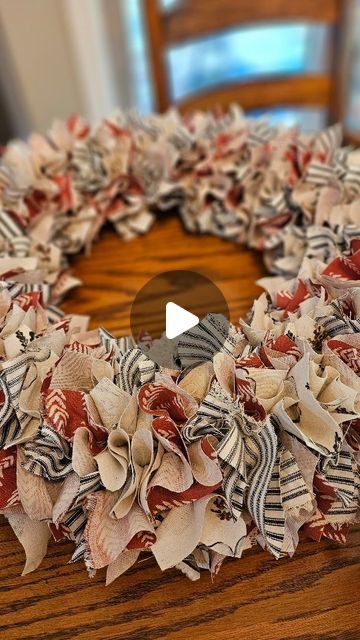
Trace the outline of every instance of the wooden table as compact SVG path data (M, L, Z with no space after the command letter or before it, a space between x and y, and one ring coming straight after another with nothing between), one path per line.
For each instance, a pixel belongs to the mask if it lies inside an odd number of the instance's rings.
M352 531L346 546L325 542L302 541L293 559L276 560L258 548L247 552L242 559L226 561L213 583L205 572L199 581L192 583L176 570L161 573L152 559L143 561L106 589L103 571L99 571L94 579L89 579L83 565L66 565L72 549L70 544L50 544L49 552L40 569L24 578L19 577L25 560L23 551L8 525L0 519L0 627L2 640L121 640L154 640L161 637L170 640L288 640L360 640L359 587L359 564L360 530ZM210 277L220 287L228 301L233 321L246 314L253 299L261 290L253 283L264 271L259 256L216 238L185 235L176 219L168 219L156 225L149 235L124 244L110 232L104 232L101 242L94 246L91 257L81 257L74 260L77 275L84 281L84 286L70 295L63 307L67 311L92 314L91 328L101 325L119 335L129 331L129 308L137 290L153 275L169 269L192 269Z

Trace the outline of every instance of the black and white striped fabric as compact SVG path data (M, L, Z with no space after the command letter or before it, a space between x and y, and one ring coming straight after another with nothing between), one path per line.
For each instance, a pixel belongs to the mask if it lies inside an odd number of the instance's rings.
M269 549L276 558L280 556L284 540L285 530L285 514L281 499L280 478L280 450L278 450L275 458L270 480L265 492L264 503L264 512L263 523L264 529L263 536ZM269 449L269 440L265 437L262 442Z
M306 239L306 249L304 255L308 258L315 258L320 260L326 262L343 252L350 249L350 241L360 236L360 225L340 225L333 228L322 226L317 226L313 225L307 230Z
M320 186L324 186L328 184L333 180L334 176L334 167L328 164L325 164L319 161L313 160L307 167L306 177L306 181L312 184Z
M221 391L220 385L216 382L213 382L212 386L197 410L195 417L190 420L184 426L182 430L182 435L187 442L191 443L207 435L213 435L218 438L222 439L227 432L230 419L231 409L231 404L229 404L229 400Z
M107 173L103 164L102 149L94 138L85 141L77 140L73 147L71 164L73 172L73 180L75 185L80 191L94 193L98 191L101 187L105 185L108 180Z
M185 439L190 442L210 434L218 438L217 454L223 474L222 492L232 516L236 521L246 505L266 545L278 557L281 553L284 540L286 513L293 508L297 509L312 500L306 484L293 455L278 442L274 426L269 419L264 423L249 423L241 407L224 395L218 383L214 383L200 406L195 419L191 420L184 427L182 432Z
M223 315L210 313L193 328L183 333L178 343L177 349L178 357L183 368L205 361L212 360L215 353L222 352L233 355L236 350L236 345L241 338L241 334L231 335L229 332L229 322Z
M78 494L74 503L74 507L80 505L88 494L104 488L101 481L99 472L97 470L93 472L79 478L80 481Z
M323 261L329 260L330 257L334 255L338 242L336 235L332 229L322 226L317 226L313 225L308 229L306 239L306 247L305 256L308 258L316 258Z
M84 560L87 549L87 544L86 540L82 537L81 537L78 543L75 539L76 545L75 550L68 564L72 564L77 562L81 560ZM86 517L85 519L85 523L84 527L85 529L86 521Z
M53 325L57 323L65 317L65 313L62 311L57 307L53 305L49 305L46 310L47 320L48 318L49 323Z
M103 328L99 328L99 337L102 344L105 348L108 353L115 353L121 355L125 354L131 348L135 347L135 342L131 336L126 336L118 338L115 337L109 332Z
M1 165L0 168L0 190L3 194L3 208L11 210L15 210L18 203L26 194L26 188L23 188L18 185L16 179L16 174L9 166Z
M16 439L21 432L21 425L17 417L11 402L11 397L5 381L0 374L0 388L4 396L4 400L0 410L0 447L4 448Z
M217 201L215 200L210 207L212 215L212 229L214 234L229 240L233 239L234 241L239 235L239 218L236 212L231 210L229 211L226 207L223 201Z
M333 338L338 335L342 335L356 333L360 333L360 321L333 315L335 316L327 316L323 318L318 318L317 322L316 341L315 346L321 345L324 340L329 338Z
M115 376L115 383L125 392L132 393L133 388L152 381L154 376L156 367L155 363L151 360L138 348L131 348L118 358L118 372Z
M256 147L264 145L272 139L274 135L275 131L274 127L270 126L264 119L259 121L254 121L249 133L248 140L248 145L251 147Z
M279 449L280 453L279 472L279 480L282 506L287 510L296 509L304 505L304 501L311 501L312 497L302 475L302 474L294 457L290 451L282 446Z
M0 213L0 237L1 237L12 242L16 238L20 238L24 237L28 239L20 225L18 224L10 214L2 210Z
M244 504L244 492L246 486L244 468L244 441L239 422L243 414L241 407L232 405L222 391L218 383L214 382L209 392L200 405L195 418L191 420L183 427L182 434L186 441L191 442L210 435L215 436L218 440L217 454L223 474L223 480L222 491L232 516L236 520L241 514Z
M246 479L245 460L245 444L243 436L240 434L237 422L233 419L232 426L228 432L220 443L217 449L217 453L223 474L223 480L222 489L224 493L228 507L234 519L237 520L240 516L244 507L244 496L247 485Z
M2 281L1 280L0 287L2 289L7 289L12 300L13 300L24 291L24 285L19 283L13 283Z
M353 198L358 196L360 192L360 167L352 167L350 166L347 170L346 174L344 175L343 182L345 188L349 194Z
M86 548L86 542L83 536L87 520L86 514L82 506L77 506L70 510L61 524L68 532L68 537L75 542L76 546L75 550L70 560L70 563L74 563L80 560L84 559Z
M0 238L2 238L7 246L7 251L5 251L5 255L9 255L20 257L25 257L28 255L31 241L22 228L10 214L2 210L0 213Z
M38 435L30 441L25 443L23 447L25 458L23 466L27 471L53 482L63 481L69 474L72 470L72 456L70 444L48 425L44 424L40 428Z
M271 495L266 501L268 488L274 479L273 474L274 466L277 459L277 438L271 422L267 421L259 433L255 433L245 441L246 459L248 470L248 488L246 502L249 511L260 533L275 555L279 556L282 544L284 525L283 514L278 519L277 512L278 502L274 501L274 510L271 505ZM274 517L270 516L273 510ZM264 511L267 506L267 512Z
M339 500L348 514L348 508L356 506L355 496L356 486L354 463L353 456L347 451L341 450L338 457L338 460L334 461L333 459L323 462L325 467L324 472L326 481L330 483L335 490ZM337 505L336 510L339 510L339 505Z
M359 477L356 467L356 463L353 457L346 451L342 451L336 464L332 461L329 462L325 475L326 480L335 488L338 499L332 502L330 507L326 514L326 521L335 524L354 522L358 516L359 508L359 496L360 492Z
M1 410L0 419L3 415L1 440L4 440L4 444L8 445L23 432L25 428L32 419L32 416L22 410L19 403L21 390L29 367L32 362L42 362L48 359L50 354L50 347L45 347L38 351L28 351L20 355L12 360L1 363L1 375L0 373L1 384L5 397L5 402ZM10 406L14 414L14 418L10 418Z
M160 132L160 128L156 123L155 119L150 117L145 119L134 109L128 112L124 117L123 127L124 126L137 132L143 133L156 141L158 135Z
M333 158L335 153L340 146L342 142L343 133L342 129L342 125L339 123L334 125L323 130L317 135L314 147L314 153L320 153L331 159Z
M245 440L247 462L250 469L248 473L248 485L247 506L267 546L277 558L281 555L284 541L286 517L287 513L312 504L312 496L309 491L294 456L279 443L274 428L270 420L267 421L261 431L252 435Z
M50 286L45 283L34 283L36 284L28 283L20 283L8 281L0 281L0 289L7 289L12 300L16 301L19 296L29 293L37 292L41 293L44 303L48 301L50 297ZM56 309L61 316L65 315L55 307L51 307L54 309Z

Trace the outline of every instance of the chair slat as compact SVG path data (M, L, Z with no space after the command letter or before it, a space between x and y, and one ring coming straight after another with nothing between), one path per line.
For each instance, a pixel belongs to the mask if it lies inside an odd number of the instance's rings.
M276 105L282 106L286 105L315 106L324 107L328 105L331 98L332 86L332 80L328 75L316 74L308 74L296 76L274 76L249 82L212 88L208 91L193 95L177 104L182 113L196 109L202 110L212 109L217 106L227 108L230 104L235 102L239 104L246 110L260 108L266 108L274 106L274 96L276 96Z
M164 39L167 44L172 44L208 34L228 28L232 28L243 23L255 23L261 21L299 21L329 23L335 23L338 18L341 0L267 0L267 2L260 2L255 0L197 0L180 0L174 9L164 12L162 16Z

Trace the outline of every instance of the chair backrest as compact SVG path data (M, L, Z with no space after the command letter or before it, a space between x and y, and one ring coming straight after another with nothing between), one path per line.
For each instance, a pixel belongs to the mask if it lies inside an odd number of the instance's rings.
M329 121L334 122L342 119L344 100L346 96L345 41L345 32L349 17L352 0L178 0L172 8L165 10L161 8L159 0L144 0L150 59L157 111L165 111L172 103L166 58L166 53L169 47L203 36L236 26L268 21L275 23L290 22L322 23L328 25L331 33L331 45L329 70L323 73L305 73L301 75L279 75L257 79L253 81L222 85L192 95L176 104L183 113L193 109L208 109L217 106L227 108L231 102L238 102L245 110L287 105L328 107Z

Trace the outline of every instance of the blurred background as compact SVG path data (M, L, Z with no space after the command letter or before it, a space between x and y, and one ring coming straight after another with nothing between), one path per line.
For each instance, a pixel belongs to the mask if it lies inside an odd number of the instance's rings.
M54 118L64 118L77 111L94 123L117 108L127 109L134 108L144 114L176 102L189 104L189 97L195 94L209 96L212 90L220 87L219 102L225 104L234 94L233 87L250 83L250 92L238 94L245 97L248 112L269 114L269 118L289 125L298 122L307 130L319 129L332 119L342 119L350 137L360 138L360 1L312 0L275 2L276 7L284 6L284 15L272 15L271 0L236 1L232 12L230 0L87 0L0 0L0 143L14 136L25 136L32 130L46 131ZM286 7L304 6L304 20L295 12L288 17ZM261 80L268 84L265 92L255 93ZM269 86L270 79L280 77L282 82ZM207 20L207 27L200 26L200 18ZM246 9L244 14L238 12L243 3ZM232 87L225 95L221 87ZM307 6L311 15L305 16ZM336 111L331 106L335 99ZM218 102L214 93L213 104Z

